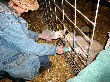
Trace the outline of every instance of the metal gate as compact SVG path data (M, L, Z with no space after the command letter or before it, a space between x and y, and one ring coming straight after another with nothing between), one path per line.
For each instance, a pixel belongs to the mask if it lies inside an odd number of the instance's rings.
M100 0L97 1L96 10L95 14L94 21L92 21L79 10L77 8L77 3L76 5L77 1L76 3L77 0L43 0L41 4L44 17L45 20L49 27L49 29L57 31L55 30L62 30L65 32L62 32L64 36L64 38L67 34L68 35L74 40L68 41L68 39L62 40L61 38L57 40L56 41L56 45L61 45L61 44L65 45L65 41L66 43L68 42L69 45L72 49L72 51L66 53L65 56L66 60L69 64L71 70L76 74L81 70L88 65L87 61L91 48L93 41L94 33L96 25L96 21L98 12L99 4ZM87 46L88 46L85 52L85 47L83 47L83 45L78 41L77 36L78 36L83 39L87 42ZM79 26L77 24L77 20L79 15L85 19L85 24L83 24ZM89 31L89 35L85 34L87 33L85 32L81 29L86 27L89 27L89 30L91 26L92 27L91 30L92 28L91 35ZM77 49L79 48L81 52L79 54L77 50ZM73 41L72 43L70 42ZM69 15L70 14L72 15Z

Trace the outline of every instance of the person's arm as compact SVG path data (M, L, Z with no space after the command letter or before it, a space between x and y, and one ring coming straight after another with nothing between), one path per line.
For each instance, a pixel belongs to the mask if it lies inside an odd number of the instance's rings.
M41 38L40 34L39 34L36 32L34 32L30 30L28 30L28 37L32 39L37 40L39 38ZM60 54L64 53L65 52L63 48L63 46L57 46L57 53Z
M40 35L38 33L30 30L28 30L28 36L30 39L34 39L35 42L39 37L38 35Z
M18 22L16 21L18 20L12 19L14 20L10 19L7 18L14 17L10 14L6 16L4 16L2 23L2 24L4 27L2 35L2 37L6 40L11 44L15 45L21 52L25 52L27 54L39 55L39 56L43 55L47 55L51 54L49 55L54 55L57 51L57 47L54 45L43 43L37 43L33 40L35 39L30 39L27 35L27 34L23 32L22 27L22 25ZM3 16L3 15L2 13L2 16L0 16L1 20Z

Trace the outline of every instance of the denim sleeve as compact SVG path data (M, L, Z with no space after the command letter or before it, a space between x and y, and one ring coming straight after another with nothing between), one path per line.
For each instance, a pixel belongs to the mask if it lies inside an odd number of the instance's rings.
M38 38L38 33L36 32L34 32L30 30L28 30L28 37L31 39L37 40Z
M8 17L6 16L3 17L3 13L1 17L0 15L1 19L0 20L3 20L1 24L2 24L3 30L2 37L6 40L11 44L15 45L20 51L25 53L27 54L40 55L38 56L47 55L54 55L56 53L57 49L55 45L48 44L44 43L38 43L33 40L35 39L30 39L26 33L22 30L22 25L15 19L14 19L12 15L8 15ZM11 17L13 18L10 18Z

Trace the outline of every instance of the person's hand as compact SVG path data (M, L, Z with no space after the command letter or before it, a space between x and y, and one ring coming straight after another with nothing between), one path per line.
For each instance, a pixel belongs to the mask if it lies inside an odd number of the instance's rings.
M49 35L43 34L42 33L38 35L38 39L39 38L43 39L47 41L51 41L52 39L49 37L47 36Z
M57 46L57 52L58 54L62 54L66 51L63 49L63 46Z
M43 34L41 32L38 36L38 38L44 39L43 38Z

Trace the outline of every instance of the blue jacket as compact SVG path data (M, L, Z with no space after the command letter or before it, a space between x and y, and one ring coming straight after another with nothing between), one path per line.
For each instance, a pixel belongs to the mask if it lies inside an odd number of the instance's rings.
M21 17L20 17L16 14L15 14L4 4L0 2L0 70L4 70L8 72L13 76L19 78L24 78L29 80L37 73L40 66L39 57L39 56L48 55L53 55L55 54L57 50L56 46L50 44L42 43L38 43L34 41L38 38L38 33L36 32L32 32L32 31L27 29L28 25L26 21Z

